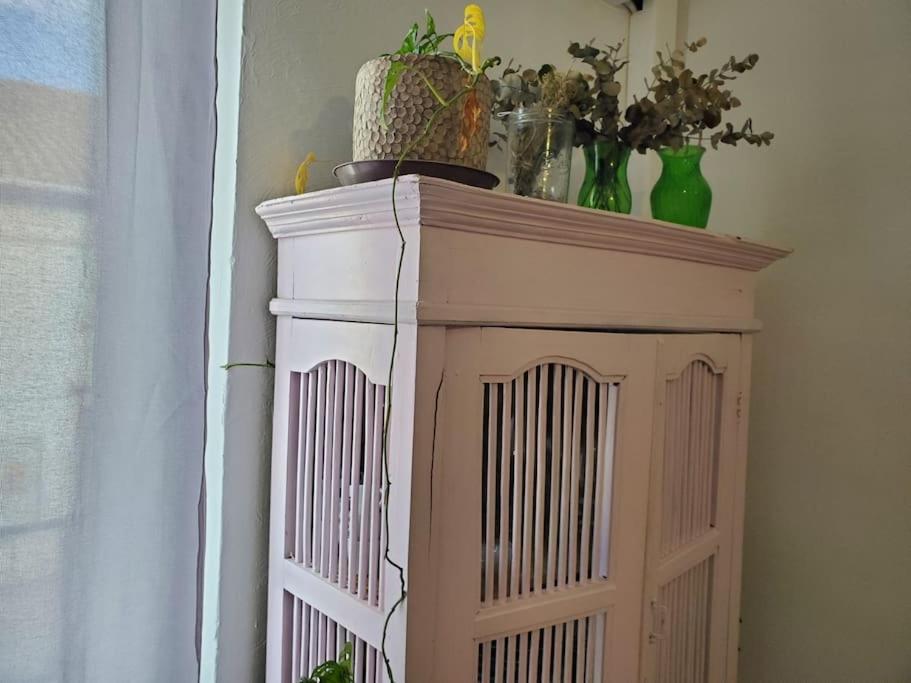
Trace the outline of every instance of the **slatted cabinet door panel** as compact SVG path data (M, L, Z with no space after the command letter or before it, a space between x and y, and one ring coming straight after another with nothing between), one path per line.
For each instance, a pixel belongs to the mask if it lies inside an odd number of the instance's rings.
M436 463L435 533L441 538L434 680L475 682L561 680L626 683L638 679L638 658L656 346L656 336L486 328L448 330ZM567 623L575 630L572 639L560 632ZM520 648L504 661L505 647ZM568 672L585 672L582 678Z
M652 459L643 628L643 678L649 683L714 683L727 680L726 665L734 523L734 482L742 457L737 438L740 395L740 339L738 335L680 335L660 337L655 395L655 424Z
M271 497L267 679L271 683L295 683L318 663L335 657L346 642L353 642L359 679L370 683L382 679L378 656L391 579L382 560L384 541L382 478L382 429L388 402L387 375L393 337L389 326L354 323L302 320L281 317L278 321ZM410 409L393 412L390 466L393 478L402 483L389 513L392 519L408 518L410 481ZM401 616L390 627L393 657L400 669L403 661L404 626ZM392 556L404 558L408 541L408 523L399 523L390 541ZM396 379L406 400L414 380L414 365L397 363ZM399 351L414 356L413 328L401 334Z

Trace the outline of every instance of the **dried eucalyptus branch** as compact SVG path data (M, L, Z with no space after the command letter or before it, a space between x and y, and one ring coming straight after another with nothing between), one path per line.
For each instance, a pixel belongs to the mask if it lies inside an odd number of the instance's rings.
M685 64L683 51L675 50L668 53L657 52L658 63L652 68L652 81L646 83L648 94L628 107L625 116L627 125L620 130L620 137L626 144L640 152L663 147L678 149L686 144L702 144L707 133L713 149L720 144L736 145L741 140L758 146L770 144L774 136L771 132L753 133L751 118L747 119L739 130L728 122L722 130L714 130L721 125L724 113L740 106L741 102L728 87L728 83L756 66L759 56L751 53L741 61L731 56L722 66L696 76ZM708 43L704 37L684 45L692 54Z
M570 55L590 68L591 74L574 69L559 72L552 64L544 64L537 70L507 65L499 81L492 81L495 98L493 113L502 117L511 112L532 108L560 111L573 117L575 124L574 146L584 146L597 140L616 139L621 121L619 98L622 86L616 76L628 63L621 55L623 42L598 49L590 42L584 46L574 41L567 50ZM495 132L496 137L502 140L505 136Z

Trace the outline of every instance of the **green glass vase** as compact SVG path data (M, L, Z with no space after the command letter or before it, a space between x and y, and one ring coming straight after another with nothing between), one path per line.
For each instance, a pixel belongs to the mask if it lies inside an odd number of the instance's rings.
M583 149L586 165L586 174L576 202L581 206L629 214L632 206L632 197L627 175L627 168L631 150L628 146L616 141L600 140L587 145Z
M705 228L708 222L712 200L712 190L702 174L700 163L706 148L693 145L685 145L679 149L663 148L658 151L662 164L662 172L650 195L652 216L656 219L698 228Z

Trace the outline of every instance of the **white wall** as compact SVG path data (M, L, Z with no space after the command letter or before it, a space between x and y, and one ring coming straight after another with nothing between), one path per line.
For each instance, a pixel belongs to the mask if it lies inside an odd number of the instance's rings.
M708 36L707 50L690 63L700 67L751 51L760 53L759 66L734 87L757 126L777 133L771 149L736 148L708 154L704 167L715 197L710 227L794 247L795 254L767 271L759 285L758 313L766 328L757 336L747 498L741 668L743 683L881 683L911 680L911 198L911 79L911 3L906 1L814 0L689 0L689 37Z
M397 48L409 26L429 7L441 29L451 29L461 23L464 3L439 0L255 0L244 3L236 156L236 199L231 207L229 191L221 193L216 212L223 224L215 225L213 245L213 298L212 353L210 379L215 405L209 416L211 433L207 450L208 533L211 540L206 553L207 594L204 608L202 680L229 683L261 679L264 663L266 552L272 372L258 368L233 368L226 377L218 366L230 360L255 362L274 357L274 321L266 308L275 291L275 245L253 208L264 199L291 194L296 166L311 149L320 159L311 172L310 190L336 186L331 167L350 159L355 75L362 62ZM627 37L629 14L600 0L489 0L483 4L487 20L486 53L512 57L529 67L548 61L567 67L566 47L572 40L616 42ZM230 89L238 74L229 54L220 58L220 87ZM220 103L229 113L219 117L221 138L232 134L231 111L238 103L226 95ZM221 0L220 15L225 31L231 31L230 14L243 0ZM218 166L234 164L234 149L225 144ZM219 46L231 50L235 35L219 35ZM492 155L490 169L502 175L502 157ZM577 186L583 170L577 157ZM218 177L230 184L230 172ZM220 298L228 288L230 302Z

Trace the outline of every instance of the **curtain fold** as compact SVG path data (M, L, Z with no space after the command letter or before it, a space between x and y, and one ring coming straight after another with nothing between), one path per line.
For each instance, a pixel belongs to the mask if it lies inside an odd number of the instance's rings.
M0 634L0 681L195 681L200 522L198 514L204 450L205 330L215 125L215 0L0 0Z

